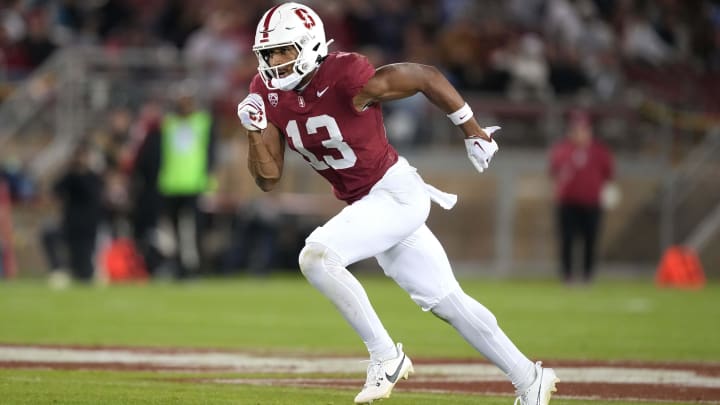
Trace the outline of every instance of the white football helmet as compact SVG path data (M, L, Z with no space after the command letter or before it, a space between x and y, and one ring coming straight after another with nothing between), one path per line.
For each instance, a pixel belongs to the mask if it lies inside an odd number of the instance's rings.
M265 13L258 24L253 49L258 59L260 75L268 89L275 90L293 90L305 76L313 71L327 57L328 47L332 40L326 42L323 23L317 14L307 6L293 2L289 2L273 7ZM299 54L295 60L274 67L269 64L269 49L293 45ZM293 71L289 76L279 78L278 69L293 64Z

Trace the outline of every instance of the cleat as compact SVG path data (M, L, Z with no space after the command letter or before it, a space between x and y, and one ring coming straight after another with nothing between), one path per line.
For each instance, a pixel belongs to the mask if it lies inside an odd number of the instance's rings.
M398 342L397 347L398 356L392 359L380 362L376 361L372 361L368 367L366 382L361 392L355 398L354 402L357 404L369 404L376 400L389 398L396 383L401 379L407 379L414 371L410 358L406 356L402 349L402 344Z
M536 378L529 388L523 392L516 392L517 396L514 405L548 405L552 394L557 391L556 383L560 381L552 368L543 368L541 362L537 362L535 365L536 371Z

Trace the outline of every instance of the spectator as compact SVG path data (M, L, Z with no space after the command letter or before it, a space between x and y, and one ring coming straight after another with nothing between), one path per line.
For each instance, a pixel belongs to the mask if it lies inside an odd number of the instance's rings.
M0 73L2 73L1 80L14 80L22 78L26 75L31 68L28 56L21 43L27 31L26 25L19 11L13 7L2 11L0 15Z
M5 180L10 194L11 201L14 203L28 201L35 197L35 183L31 177L24 168L18 157L10 157L5 160L0 168L0 181Z
M203 194L211 189L211 170L214 164L214 120L210 113L196 105L196 95L192 86L185 84L178 88L175 103L175 110L165 114L161 122L160 163L158 175L158 188L163 200L163 214L172 222L175 245L176 278L181 279L198 274L204 261L201 239L202 225L199 199Z
M82 6L79 0L60 0L55 6L55 10L53 20L55 27L53 30L53 36L57 38L60 43L64 44L73 39L74 35L82 29L85 24L86 17Z
M405 49L404 32L405 28L412 22L414 16L413 12L413 8L409 6L407 0L398 0L394 1L382 1L377 3L377 9L373 18L370 23L371 31L374 35L373 41L379 46L392 62L402 57Z
M327 16L325 24L327 30L332 33L331 36L334 40L334 46L344 49L351 49L355 47L354 33L352 27L349 23L347 5L342 2L324 2L317 5ZM251 77L247 79L253 79Z
M506 71L509 75L510 79L508 91L508 96L514 100L524 100L528 99L541 100L546 100L552 96L549 80L549 68L543 43L536 34L525 34L510 43L507 48L497 51L493 56L493 63L496 69Z
M108 125L105 131L105 136L103 148L104 158L109 169L113 171L121 171L127 159L127 152L130 141L130 133L133 121L133 115L131 111L123 106L110 111L106 119Z
M137 144L129 171L130 221L134 240L144 258L148 271L152 276L161 263L161 255L157 246L157 229L161 206L161 199L158 188L158 175L160 164L159 154L161 141L160 124L161 113L158 106L154 103L149 103L142 108L139 119L134 132Z
M101 133L103 138L99 139L103 153L104 175L106 182L105 192L107 224L111 234L115 237L122 235L126 225L125 215L128 209L128 180L126 170L130 140L130 131L133 118L132 112L126 108L116 108L110 112L106 120L108 125Z
M91 150L87 143L81 143L72 154L67 168L55 183L52 189L61 202L61 218L60 233L69 253L69 263L73 278L78 281L89 282L93 277L94 272L93 257L95 249L97 232L103 216L103 178L93 170L90 163ZM52 270L56 270L59 263L57 256L50 255Z
M367 46L377 46L377 42L373 30L366 28L371 26L377 13L376 8L369 2L362 0L348 0L346 5L347 9L347 24L353 34L352 40L355 47L360 48Z
M28 32L26 37L20 42L27 56L30 67L34 69L39 66L55 51L56 47L55 43L50 39L50 25L48 19L47 12L40 8L30 15L28 19Z
M132 23L133 17L133 12L131 8L125 1L117 0L110 0L103 2L97 11L98 17L98 31L101 37L106 38L110 36L116 30L121 30Z
M594 89L597 95L606 100L612 98L620 86L621 78L618 57L615 51L617 40L615 34L609 25L601 17L597 7L586 6L582 11L583 24L585 28L578 39L577 50L580 65L589 83Z
M0 8L0 24L11 42L18 42L27 35L27 25L23 16L23 6L21 0L10 0L5 2Z
M242 34L237 31L237 24L240 13L232 13L221 10L215 10L208 15L204 25L189 36L184 51L185 60L194 67L202 69L208 79L209 90L211 95L219 95L226 91L234 70L238 65L251 56L250 49L246 44L247 40Z
M563 47L575 48L584 28L579 11L572 2L565 0L548 0L546 7L544 18L544 27L545 35L551 42L556 43ZM581 3L586 3L586 0Z
M628 60L633 61L643 62L654 66L658 66L671 61L674 55L674 49L667 43L662 38L647 20L631 11L624 22L624 31L621 45L623 54Z
M565 48L559 46L548 50L549 60L549 81L555 95L559 96L575 94L584 88L588 86L588 81L581 67L578 54L575 49Z
M559 250L562 279L567 283L573 282L573 245L578 236L582 240L584 248L582 282L591 282L594 276L596 243L598 238L601 220L600 194L604 186L613 176L613 160L610 152L604 144L594 138L590 119L586 112L574 111L569 118L569 126L565 139L553 146L550 153L550 174L554 180L557 217Z
M441 32L438 39L439 56L450 80L455 85L461 88L476 90L480 88L483 82L483 66L479 66L477 62L478 56L477 47L481 40L475 28L469 20L461 20Z
M182 49L191 33L200 27L199 15L198 10L192 7L187 7L187 2L180 0L169 0L166 6L159 16L157 23L157 29L161 37L169 41L180 49Z

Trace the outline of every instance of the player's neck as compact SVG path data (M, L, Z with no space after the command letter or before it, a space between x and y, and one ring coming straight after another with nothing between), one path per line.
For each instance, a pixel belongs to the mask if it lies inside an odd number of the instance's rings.
M302 81L300 83L294 90L295 92L300 93L304 91L310 83L312 79L315 75L317 72L317 67L316 69L304 77Z

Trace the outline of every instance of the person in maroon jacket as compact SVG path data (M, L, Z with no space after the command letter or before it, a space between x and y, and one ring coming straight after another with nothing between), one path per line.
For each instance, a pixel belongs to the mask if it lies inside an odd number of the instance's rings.
M471 162L480 173L486 170L498 147L491 135L499 127L481 128L465 100L435 67L410 63L398 63L375 68L366 57L356 53L329 52L321 19L312 9L297 3L283 3L268 10L259 21L253 48L259 63L259 71L250 85L250 93L238 106L238 115L249 140L248 167L258 186L265 191L271 191L282 178L286 146L301 155L310 167L329 182L336 197L349 205L309 235L299 257L300 270L309 282L333 304L366 344L370 357L365 385L354 401L363 404L389 397L396 383L413 372L412 363L400 344L393 341L371 304L363 287L347 268L349 264L371 257L376 258L384 273L398 283L421 308L448 322L475 348L503 371L515 387L520 405L547 405L558 380L554 371L528 359L505 334L490 311L463 291L455 277L443 247L425 223L433 201L447 210L454 205L457 197L441 191L426 183L387 140L380 103L422 93L464 133L466 149Z
M599 234L602 212L600 198L603 187L613 176L613 159L610 151L603 143L594 137L591 122L587 113L580 111L574 111L570 114L566 137L552 147L550 154L550 172L555 184L555 195L557 214L558 240L562 279L567 283L573 282L573 246L577 236L582 239L584 249L582 282L591 282L594 276L597 239Z

